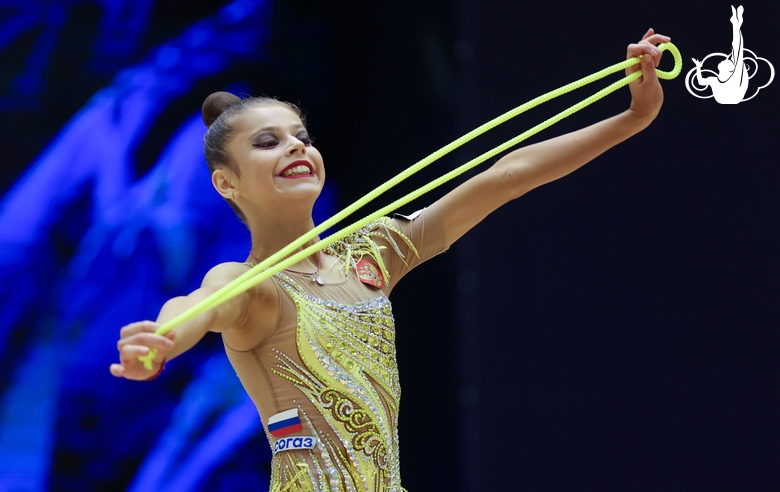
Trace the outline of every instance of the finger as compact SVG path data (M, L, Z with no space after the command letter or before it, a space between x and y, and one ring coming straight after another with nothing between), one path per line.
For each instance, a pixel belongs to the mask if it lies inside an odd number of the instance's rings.
M651 55L653 59L654 67L658 67L660 64L661 60L663 56L663 51L660 51L662 50L656 48L649 54Z
M659 49L654 46L650 44L632 44L628 46L627 53L627 59L648 55L651 57L658 57L659 62L661 53Z
M159 326L156 322L148 321L143 321L131 323L125 326L120 329L120 338L124 338L142 332L154 332Z
M655 58L650 54L645 54L642 59L641 64L640 62L642 73L642 83L652 82L657 76L655 69L657 65Z
M138 361L138 357L148 355L149 353L149 348L144 346L136 345L128 345L123 347L119 355L120 363L124 366L129 366L135 364L140 364L140 361Z
M124 346L140 345L165 350L170 350L173 346L173 340L169 338L151 333L140 333L129 337L122 339L117 342L117 349L121 351Z
M660 34L654 34L650 36L642 39L642 43L647 43L655 45L662 43L665 43L671 41L671 37Z
M648 29L648 30L642 38L642 40L644 40L648 38L654 34L654 30L651 28Z
M120 378L124 376L125 368L120 364L115 363L110 365L110 373L114 376Z

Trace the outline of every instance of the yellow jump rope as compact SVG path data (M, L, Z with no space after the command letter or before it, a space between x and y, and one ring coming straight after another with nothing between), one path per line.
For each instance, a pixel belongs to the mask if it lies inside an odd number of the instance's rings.
M616 64L540 96L480 126L421 160L378 187L357 201L254 267L196 305L163 324L155 333L162 336L177 326L245 291L285 269L357 231L372 222L396 210L404 205L489 159L515 146L521 142L637 79L641 76L641 69L626 76L578 103L491 150L486 152L390 204L319 241L295 254L293 252L385 192L435 161L466 143L514 117L543 103L639 63L642 57L635 57ZM670 51L674 58L674 68L669 72L655 69L659 78L667 80L674 79L682 72L682 57L676 46L670 42L657 46L662 51ZM150 371L157 351L152 347L147 355L138 357Z

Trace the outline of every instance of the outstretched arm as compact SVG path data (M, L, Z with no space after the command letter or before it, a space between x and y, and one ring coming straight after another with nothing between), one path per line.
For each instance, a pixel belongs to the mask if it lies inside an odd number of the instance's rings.
M657 115L663 102L663 93L655 71L661 59L662 54L655 45L662 42L668 42L671 38L655 33L650 29L639 43L628 45L627 58L643 55L642 62L629 68L628 73L642 69L642 77L630 84L632 103L628 110L618 115L583 129L513 151L502 158L488 170L472 178L439 200L439 205L442 212L447 243L452 243L482 220L491 212L507 202L520 196L534 188L569 174L607 150L647 127Z
M185 322L162 337L154 333L160 326L192 307L244 272L246 268L236 263L226 263L213 268L205 277L201 287L187 296L173 298L164 304L156 321L143 321L129 324L122 328L117 346L119 353L119 362L109 366L113 376L136 380L148 379L160 370L161 365L193 347L208 331L223 332L223 337L229 333L242 346L233 348L243 349L245 345L254 346L262 342L271 330L278 311L278 298L270 281L265 282L192 319ZM150 372L137 357L149 354L150 347L158 350Z

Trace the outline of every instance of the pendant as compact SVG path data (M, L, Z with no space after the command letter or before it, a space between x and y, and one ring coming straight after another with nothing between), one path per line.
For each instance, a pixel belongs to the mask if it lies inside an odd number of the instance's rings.
M325 282L323 278L318 274L320 273L314 273L316 274L312 277L312 281L316 282L317 284L321 286L325 284Z

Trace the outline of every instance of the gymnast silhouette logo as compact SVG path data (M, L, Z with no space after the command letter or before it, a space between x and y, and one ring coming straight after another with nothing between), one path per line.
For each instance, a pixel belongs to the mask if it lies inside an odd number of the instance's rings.
M774 77L774 68L769 61L757 55L745 47L741 29L743 22L744 7L740 6L735 10L732 5L732 15L730 19L732 26L732 49L731 54L715 53L709 55L700 61L694 58L695 68L691 69L686 76L685 83L689 92L696 97L704 99L712 97L720 104L737 104L751 99L757 95L759 91L770 84ZM746 97L750 80L758 73L760 62L765 62L769 69L769 79L765 84L758 86L750 96ZM718 71L717 75L713 70L701 68L709 58L722 59L717 65ZM712 93L704 97L696 92L707 92L708 86ZM715 76L704 77L703 74L711 74Z

